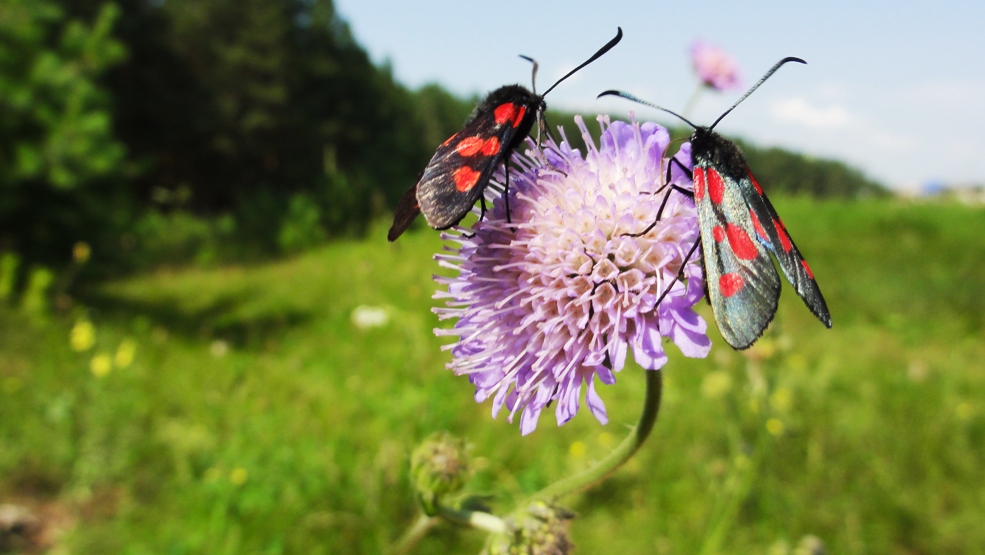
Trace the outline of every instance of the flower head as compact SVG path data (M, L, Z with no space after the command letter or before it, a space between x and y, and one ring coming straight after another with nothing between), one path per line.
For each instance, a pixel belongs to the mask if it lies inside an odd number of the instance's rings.
M694 69L699 79L708 87L721 91L739 87L741 83L738 72L738 67L734 59L722 49L699 40L694 42L691 47L691 56Z
M471 473L468 451L464 440L452 436L446 432L439 432L433 434L414 450L411 456L411 474L420 500L426 513L430 515L436 514L436 504L446 495L457 492L464 487Z
M507 221L501 174L486 188L493 205L468 233L446 232L445 238L458 244L452 255L436 255L441 264L459 271L454 278L435 278L448 288L434 297L446 299L446 308L434 309L442 319L458 318L452 329L437 329L436 334L458 336L449 367L459 374L467 374L476 388L477 402L493 397L493 416L505 407L511 420L521 410L521 432L527 434L534 430L541 411L553 401L559 426L572 418L579 408L582 386L589 409L604 424L607 420L605 407L596 389L596 380L613 385L631 347L637 364L655 371L667 362L661 339L670 338L686 356L704 357L710 348L705 322L691 308L703 295L700 264L694 258L682 269L682 262L699 235L693 202L667 186L669 132L654 123L612 122L600 115L602 134L597 148L581 117L575 119L589 150L584 157L564 140L559 146L549 141L542 150L531 145L525 156L513 155L521 170L510 170L509 183L511 221ZM670 174L672 184L690 188L690 179L675 163ZM676 157L686 168L690 165L690 147L686 143ZM688 278L682 282L676 278L680 270Z
M530 505L520 508L506 520L507 530L492 537L484 553L490 555L522 554L527 555L541 554L566 555L575 551L575 547L569 537L569 525L575 514L561 507L549 505L542 501L534 501Z

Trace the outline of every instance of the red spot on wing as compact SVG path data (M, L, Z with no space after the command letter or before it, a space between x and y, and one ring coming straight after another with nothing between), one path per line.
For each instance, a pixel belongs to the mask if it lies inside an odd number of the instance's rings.
M731 297L740 291L744 287L745 282L739 273L727 273L720 276L719 281L719 285L722 295L726 297Z
M463 166L454 172L453 177L457 191L465 192L474 187L480 176L480 173L467 166Z
M481 137L475 136L467 137L461 140L455 147L458 154L464 157L467 157L475 155L483 145L484 141Z
M500 142L498 138L494 136L495 137L491 137L485 141L480 152L486 156L492 156L496 154L501 150L501 146Z
M705 176L703 168L699 167L694 167L693 172L693 192L695 201L701 201L704 196L705 186Z
M472 136L461 140L456 147L456 152L461 156L466 157L470 157L480 153L486 156L490 156L499 152L500 148L500 142L498 138L494 136L487 139L477 136Z
M715 226L713 229L713 234L715 241L720 243L724 241L726 236L724 228L721 226Z
M512 123L512 127L516 128L520 125L526 112L526 106L521 105L519 109L513 119Z
M722 178L718 172L713 168L709 168L707 174L708 195L715 204L721 204L724 197L724 183Z
M758 251L755 244L745 230L741 227L730 223L727 226L726 231L729 241L730 246L737 257L744 260L754 260L758 255Z
M792 244L789 238L781 221L777 219L774 219L773 222L782 247L785 252L790 252L792 248Z
M517 105L513 103L506 103L499 106L494 109L494 116L496 124L502 125L513 120L517 111Z
M803 267L808 275L809 278L813 280L815 278L814 277L813 273L806 260L802 259L801 258L801 263Z
M749 178L760 196L764 195L761 187L751 172L747 167L747 173L749 177Z
M768 242L770 241L758 217L754 211L750 210L751 217L755 231L760 238Z

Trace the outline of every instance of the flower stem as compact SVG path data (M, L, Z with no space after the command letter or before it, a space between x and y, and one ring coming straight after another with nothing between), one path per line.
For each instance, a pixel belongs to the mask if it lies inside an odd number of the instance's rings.
M690 113L694 108L699 97L704 91L708 87L702 83L699 83L698 87L694 91L689 98L684 108L681 113L684 118L691 118Z
M436 516L431 517L422 514L414 524L406 530L390 551L394 555L403 555L410 552L429 530L443 520L447 521L460 526L474 528L494 533L504 533L507 529L506 523L494 515L480 511L462 510L453 508L438 504Z
M438 516L448 521L461 526L474 528L494 533L501 533L506 531L507 527L503 520L487 512L455 509L442 505L438 505Z
M390 551L393 555L404 555L410 552L410 551L439 520L437 517L432 517L422 514L414 524L405 531Z
M606 457L587 470L554 483L532 496L531 500L543 500L549 502L573 492L587 488L605 479L631 458L647 439L656 421L659 412L662 392L662 372L659 370L645 371L646 379L646 392L643 410L638 423L623 442Z

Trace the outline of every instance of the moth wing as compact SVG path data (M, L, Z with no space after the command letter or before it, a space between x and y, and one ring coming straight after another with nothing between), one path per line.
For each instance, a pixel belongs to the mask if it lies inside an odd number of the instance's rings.
M420 209L431 228L446 229L460 222L476 203L494 172L512 150L514 143L522 140L518 132L530 129L524 120L533 116L524 104L507 101L495 108L491 107L480 113L459 132L439 147L430 161L416 187ZM512 105L515 117L502 118L498 108Z
M751 218L757 228L755 238L775 256L784 275L813 314L830 329L832 325L829 311L811 269L791 238L778 214L762 190L752 173L746 168L747 177L737 180L742 196L745 200Z
M734 181L699 160L694 169L694 183L708 293L717 324L726 342L735 349L746 349L759 338L772 320L777 309L780 292L780 281L767 249L752 238L756 232L752 217L741 192ZM718 187L715 195L710 194L709 187Z
M417 192L417 183L406 191L399 201L396 209L394 213L394 221L387 235L388 241L393 242L408 228L420 212L420 207L416 198Z

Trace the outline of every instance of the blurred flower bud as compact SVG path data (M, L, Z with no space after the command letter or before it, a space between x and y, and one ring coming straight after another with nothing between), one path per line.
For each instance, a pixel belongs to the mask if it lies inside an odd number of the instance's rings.
M416 448L411 457L411 477L426 513L433 516L436 512L437 504L442 497L460 490L465 484L470 474L469 460L464 440L455 438L446 432L437 432L430 436Z
M574 514L563 508L549 505L542 501L536 501L526 507L519 510L506 519L509 531L492 538L485 552L486 555L563 555L574 552L574 546L568 535L569 522L574 518Z

